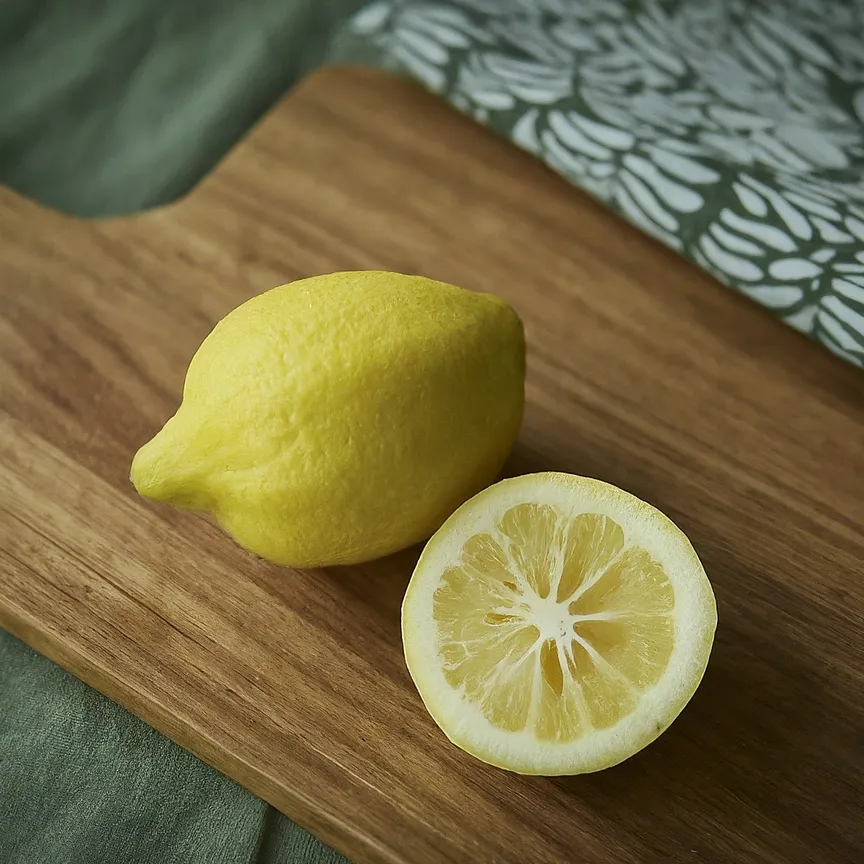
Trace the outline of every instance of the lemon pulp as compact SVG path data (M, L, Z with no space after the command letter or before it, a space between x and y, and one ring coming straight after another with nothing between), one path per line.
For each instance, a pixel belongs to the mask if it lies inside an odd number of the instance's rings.
M717 619L713 596L699 561L683 534L661 513L619 489L592 480L547 473L502 482L469 501L441 529L422 556L403 606L403 632L409 668L433 717L456 743L488 762L528 773L574 773L606 767L638 750L664 730L693 693L704 671Z

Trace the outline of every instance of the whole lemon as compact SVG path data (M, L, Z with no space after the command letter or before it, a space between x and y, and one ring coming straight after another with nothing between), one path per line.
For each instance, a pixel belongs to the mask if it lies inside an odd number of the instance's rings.
M134 457L130 476L140 495L209 513L243 546L265 559L296 567L357 563L386 555L429 537L460 504L494 480L515 441L523 412L525 352L522 324L513 309L500 299L424 278L374 270L324 275L287 284L250 299L224 318L204 341L189 364L180 409Z

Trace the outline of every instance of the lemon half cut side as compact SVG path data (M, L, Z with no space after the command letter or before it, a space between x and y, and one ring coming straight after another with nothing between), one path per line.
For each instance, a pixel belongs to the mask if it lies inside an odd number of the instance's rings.
M717 621L714 595L702 565L686 536L664 514L625 491L600 481L559 473L542 473L505 480L476 495L456 511L426 545L409 584L402 608L402 630L407 667L429 712L453 743L487 763L524 774L563 775L596 771L615 765L645 747L666 729L692 697L706 669Z

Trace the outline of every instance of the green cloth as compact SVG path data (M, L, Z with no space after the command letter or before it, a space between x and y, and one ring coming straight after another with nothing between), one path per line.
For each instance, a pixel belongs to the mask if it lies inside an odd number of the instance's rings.
M333 57L376 62L417 79L483 124L489 125L646 231L852 363L864 366L864 0L448 0L375 0L355 15L343 32Z
M0 181L48 206L90 217L132 212L166 203L187 192L292 84L323 59L333 30L362 0L162 0L2 0L0 14Z
M17 640L0 629L0 863L5 864L298 864L341 864L346 860L252 795Z

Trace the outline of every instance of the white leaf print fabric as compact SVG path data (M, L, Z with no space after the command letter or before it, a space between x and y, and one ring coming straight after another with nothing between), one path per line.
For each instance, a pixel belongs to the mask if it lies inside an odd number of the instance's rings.
M456 0L374 0L347 23L336 58L370 60L414 77L464 112L497 129L634 223L852 362L864 367L864 0Z

